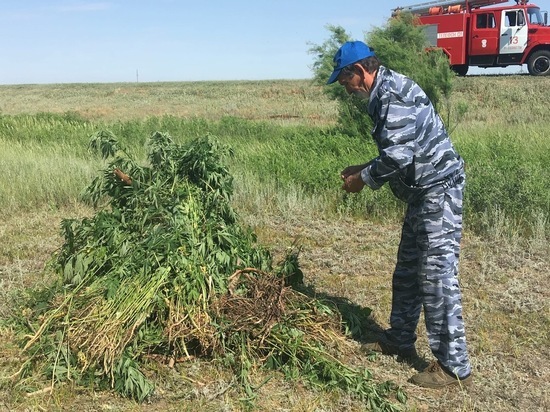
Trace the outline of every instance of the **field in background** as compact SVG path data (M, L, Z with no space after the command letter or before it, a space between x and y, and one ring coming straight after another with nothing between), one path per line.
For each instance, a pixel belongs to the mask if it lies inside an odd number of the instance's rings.
M319 89L305 81L280 81L272 82L229 82L0 86L0 206L0 317L8 317L13 294L35 284L48 284L55 276L45 267L49 257L60 246L59 223L62 218L87 215L93 212L79 201L78 194L96 172L101 162L85 151L90 134L107 127L141 154L144 141L153 130L167 131L181 139L211 132L235 148L232 164L237 186L234 202L245 220L258 234L260 241L279 253L296 240L303 246L301 261L306 281L320 293L347 298L356 305L373 309L372 322L385 328L390 308L391 274L399 236L399 218L403 208L385 191L362 193L358 196L343 196L339 189L338 172L349 163L365 161L375 150L362 139L350 139L333 131L338 111L334 103L326 100ZM468 163L468 203L479 212L467 216L461 267L466 324L476 376L474 388L467 391L451 390L440 392L418 389L405 381L415 370L393 358L379 357L373 361L361 356L349 361L369 367L380 380L390 379L404 386L410 397L410 410L512 411L542 411L550 409L548 350L550 323L550 295L546 286L549 271L550 141L547 136L549 79L515 76L475 77L458 78L452 102L440 112L453 130L453 140ZM51 393L24 394L47 387L50 382L28 379L14 387L3 383L0 387L0 410L237 410L240 404L234 382L219 366L193 360L170 369L160 364L151 372L159 376L159 389L151 404L140 406L112 395L63 385ZM360 410L361 404L339 393L324 393L302 387L301 382L288 382L276 375L259 391L258 410L329 411ZM0 377L15 373L21 360L12 329L0 323ZM422 324L418 344L420 352L430 358ZM466 115L459 121L454 117L458 107L467 107Z
M84 119L111 122L123 121L170 115L181 117L218 120L224 116L232 116L253 120L268 120L286 124L321 125L333 125L338 112L335 103L324 98L321 87L312 85L309 80L278 80L271 81L148 83L68 84L26 85L0 85L0 115L35 114L45 112L61 114L76 113ZM550 79L532 77L527 75L497 76L469 76L456 79L451 103L465 103L468 107L468 112L462 125L465 129L498 125L528 125L543 121L546 114ZM447 119L447 111L442 107L441 114Z
M335 120L336 109L333 103L321 98L321 88L312 86L308 81L279 81L275 82L259 81L163 83L62 84L52 85L0 85L0 114L34 114L44 112L63 114L69 112L78 113L82 118L110 122L125 121L170 115L180 117L218 120L224 116L232 116L252 120L267 120L285 124L296 123L314 125L330 124Z
M278 192L278 197L295 196L303 193L314 199L319 208L332 212L343 210L363 215L366 208L371 217L401 216L402 208L386 189L359 195L360 200L348 202L339 191L338 171L350 164L361 163L375 154L375 148L370 137L352 139L338 133L334 127L337 117L336 103L326 99L320 88L306 81L226 82L103 84L0 86L0 148L3 154L4 180L0 180L0 208L5 211L48 204L60 205L73 202L81 188L98 167L97 160L86 152L89 136L101 129L108 129L139 154L144 152L144 140L156 131L167 132L180 141L209 133L218 137L236 151L232 169L249 191ZM453 141L466 161L467 171L466 207L471 216L468 221L478 230L488 231L495 224L505 224L507 230L529 235L548 231L548 214L550 210L550 191L547 184L550 179L550 141L547 137L546 105L548 80L519 75L507 76L457 78L452 100L441 105L440 112L452 132Z

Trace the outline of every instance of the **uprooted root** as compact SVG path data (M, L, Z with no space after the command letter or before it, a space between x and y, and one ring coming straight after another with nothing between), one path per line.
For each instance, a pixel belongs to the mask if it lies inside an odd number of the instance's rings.
M253 269L246 269L235 272L229 279L228 293L220 297L214 307L219 317L224 318L234 332L245 331L262 340L269 332L274 324L280 320L285 311L285 301L292 293L291 288L285 287L283 278L279 277Z

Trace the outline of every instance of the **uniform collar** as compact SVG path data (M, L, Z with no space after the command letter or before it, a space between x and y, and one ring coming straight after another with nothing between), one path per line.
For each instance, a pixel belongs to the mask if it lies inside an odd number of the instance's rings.
M370 94L368 105L367 109L369 114L372 116L376 108L378 99L378 91L382 82L384 75L382 72L384 72L387 70L384 66L380 65L375 76Z

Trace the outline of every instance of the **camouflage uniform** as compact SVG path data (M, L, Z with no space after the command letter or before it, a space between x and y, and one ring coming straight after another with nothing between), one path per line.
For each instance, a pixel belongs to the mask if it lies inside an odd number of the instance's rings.
M426 95L418 85L410 79L381 66L373 85L367 109L374 122L373 136L380 154L361 173L362 180L373 189L378 189L387 181L395 195L406 202L408 207L404 221L396 268L393 277L392 313L390 319L391 328L385 334L390 342L399 344L402 349L412 348L416 340L416 329L422 306L424 311L429 344L434 355L446 369L463 379L472 372L468 358L462 314L461 295L458 280L458 264L462 225L462 199L465 179L463 162L450 141L443 123Z

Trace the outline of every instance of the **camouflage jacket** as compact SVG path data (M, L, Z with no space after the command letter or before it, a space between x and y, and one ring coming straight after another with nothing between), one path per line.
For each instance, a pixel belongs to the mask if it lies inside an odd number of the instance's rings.
M362 170L361 176L366 185L374 189L380 188L387 181L395 196L406 202L411 203L418 199L431 189L446 184L458 176L463 178L464 168L463 161L451 143L444 125L424 91L413 81L405 76L384 67L380 66L372 88L368 103L367 110L374 123L372 134L378 148L379 156L371 161L366 168Z

